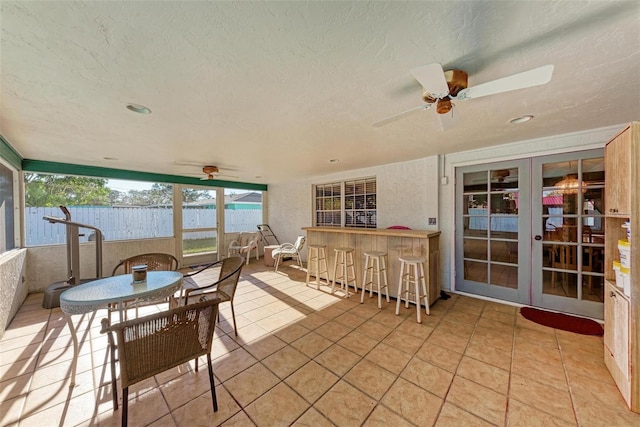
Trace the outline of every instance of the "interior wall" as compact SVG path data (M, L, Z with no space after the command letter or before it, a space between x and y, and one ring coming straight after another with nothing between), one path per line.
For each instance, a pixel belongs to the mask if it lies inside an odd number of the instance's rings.
M25 269L26 249L19 249L6 252L0 255L0 293L0 338L2 337L8 324L10 323L25 299L28 293L27 286L23 279Z
M455 193L454 180L456 167L506 160L519 159L554 154L587 150L597 148L603 148L608 140L627 125L622 124L613 126L586 131L518 142L494 147L446 155L443 169L448 179L448 185L441 185L439 203L440 216L444 219L440 225L441 235L441 278L442 288L448 290L454 289L455 277L454 246L455 204Z
M375 176L377 188L377 224L379 229L394 225L402 225L415 229L437 230L439 221L437 201L438 195L438 157L434 156L411 161L321 176L301 181L273 184L269 184L268 210L269 214L268 223L281 243L294 241L299 234L304 234L302 227L313 226L313 204L312 185ZM436 225L428 225L428 218L436 218ZM302 255L306 257L304 250Z
M27 253L27 260L26 281L29 293L42 292L52 283L67 280L67 254L66 245L50 245L46 246L29 247ZM122 259L141 253L161 252L175 254L175 240L172 236L168 238L116 241L103 241L103 254L102 258L103 276L110 276L113 269ZM80 278L96 278L96 264L95 245L91 243L81 243L80 248Z

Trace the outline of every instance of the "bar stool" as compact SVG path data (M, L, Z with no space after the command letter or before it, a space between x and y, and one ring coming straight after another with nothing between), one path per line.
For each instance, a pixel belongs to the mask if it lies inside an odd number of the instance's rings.
M424 264L426 259L422 257L417 257L403 256L398 259L401 262L399 284L397 294L396 315L399 314L401 299L405 300L405 307L408 308L410 302L416 304L417 316L417 322L421 324L421 304L420 299L423 297L426 309L426 314L430 316L430 311L427 291L424 273ZM415 287L415 292L410 292L410 283L413 283ZM411 301L408 295L413 295L415 299ZM422 287L422 295L420 292L420 284ZM402 296L404 293L404 298Z
M369 251L364 252L365 260L363 275L361 302L363 304L367 285L369 285L370 298L372 297L374 284L377 285L378 301L378 308L381 309L382 293L382 288L384 288L386 292L386 300L388 304L390 302L388 288L388 282L386 265L387 253L378 251ZM384 282L385 283L381 283L381 273ZM377 280L374 283L374 273Z
M336 283L340 278L342 290L343 288L346 294L345 297L349 297L349 282L353 281L353 286L357 294L357 287L353 255L355 248L345 247L334 248L335 256L333 274L332 294L335 292Z
M329 285L329 276L326 255L326 245L309 245L308 248L307 273L306 278L306 283L308 286L313 267L315 266L315 274L317 289L320 289L320 274L324 272L326 279L324 279L327 286ZM324 264L324 268L321 269L322 264Z

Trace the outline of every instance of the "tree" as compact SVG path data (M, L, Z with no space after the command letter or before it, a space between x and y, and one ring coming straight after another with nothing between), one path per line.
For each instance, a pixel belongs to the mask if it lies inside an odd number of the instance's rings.
M77 205L106 206L110 205L111 190L106 185L108 179L70 176L31 174L25 174L25 184L26 188L25 197L25 205L29 207L50 207L63 205L79 206Z

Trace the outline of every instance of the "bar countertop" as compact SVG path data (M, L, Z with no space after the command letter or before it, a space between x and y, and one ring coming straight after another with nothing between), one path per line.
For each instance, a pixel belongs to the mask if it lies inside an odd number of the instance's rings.
M404 237L425 238L440 235L440 231L424 230L398 229L382 229L342 227L302 227L302 230L309 231L324 232L357 234L374 235L383 236Z

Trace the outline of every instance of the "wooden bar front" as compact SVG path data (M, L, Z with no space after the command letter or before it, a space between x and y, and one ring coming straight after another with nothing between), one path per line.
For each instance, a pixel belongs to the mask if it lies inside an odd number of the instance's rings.
M440 295L439 252L439 231L388 229L364 229L335 227L303 227L307 234L307 245L326 245L327 249L328 269L330 277L333 278L333 267L335 258L334 249L338 247L351 247L355 249L354 260L358 288L362 287L364 260L364 251L383 251L388 253L388 261L389 295L396 298L400 272L399 256L417 256L426 258L424 266L430 305L434 303Z

